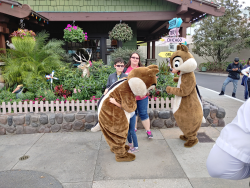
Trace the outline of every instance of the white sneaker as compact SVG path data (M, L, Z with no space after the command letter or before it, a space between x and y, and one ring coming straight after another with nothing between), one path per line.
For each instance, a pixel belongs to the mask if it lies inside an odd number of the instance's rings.
M101 129L99 123L98 123L93 127L91 128L91 132L96 132L101 131Z

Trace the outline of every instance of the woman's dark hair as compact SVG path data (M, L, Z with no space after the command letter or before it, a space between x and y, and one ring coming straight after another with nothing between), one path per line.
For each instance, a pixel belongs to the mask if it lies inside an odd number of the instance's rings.
M116 58L114 61L114 65L116 65L118 63L123 63L124 65L124 60L120 57Z
M139 60L138 65L139 67L143 67L145 66L141 63L140 59L140 55L137 53L135 52L131 54L128 62L125 66L125 68L129 68L127 67L131 66L131 58L133 54L137 54L139 56Z
M247 65L250 65L250 57L247 62Z

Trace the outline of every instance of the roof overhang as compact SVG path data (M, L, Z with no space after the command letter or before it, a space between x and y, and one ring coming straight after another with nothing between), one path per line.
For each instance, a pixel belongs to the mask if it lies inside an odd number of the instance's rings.
M25 18L31 15L31 13L32 13L47 21L49 20L45 17L39 14L32 10L30 6L26 4L21 4L15 1L11 0L0 0L1 3L0 8L0 13L1 13L12 16L18 18Z
M191 4L191 0L184 0L180 1L172 0L165 0L172 3L178 4L179 6L177 9L177 14L181 15L191 10L189 9L193 9L192 10L204 13L214 16L223 16L225 12L225 8L220 6L221 5L211 2L213 1L201 0L192 0L192 2Z

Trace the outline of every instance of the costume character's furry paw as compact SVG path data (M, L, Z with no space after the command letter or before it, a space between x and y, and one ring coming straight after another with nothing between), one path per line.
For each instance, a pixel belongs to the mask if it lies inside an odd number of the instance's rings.
M180 77L174 77L173 80L174 82L178 82L179 78Z
M91 132L96 132L101 131L101 129L99 123L98 123L93 127L91 128Z
M184 141L187 141L189 139L184 135L180 135L180 137L179 138Z
M127 154L121 157L120 156L116 156L116 161L119 162L127 162L134 161L136 157L134 154L130 153L125 153Z
M130 148L130 146L126 145L125 144L125 149L127 152ZM109 150L113 153L115 152L111 149Z
M172 87L168 86L167 85L166 92L170 94L171 88Z
M192 147L198 143L198 138L194 139L196 140L188 140L184 145L184 147L191 148Z

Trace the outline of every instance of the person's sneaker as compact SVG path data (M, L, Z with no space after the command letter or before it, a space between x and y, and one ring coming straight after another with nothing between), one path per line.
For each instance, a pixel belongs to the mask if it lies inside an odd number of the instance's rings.
M131 149L127 152L130 153L134 153L139 151L139 149L134 147L130 148Z
M236 98L235 93L232 93L232 97Z
M148 139L152 139L153 137L152 133L150 132L152 131L147 131L146 133L148 137Z
M221 93L218 95L224 95L224 92L222 90Z
M137 132L137 128L135 128L135 132Z
M132 143L128 143L128 146L131 148L129 149L133 148L133 147Z

